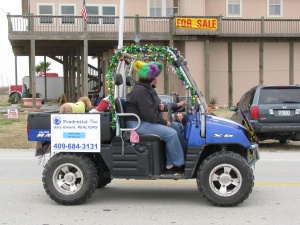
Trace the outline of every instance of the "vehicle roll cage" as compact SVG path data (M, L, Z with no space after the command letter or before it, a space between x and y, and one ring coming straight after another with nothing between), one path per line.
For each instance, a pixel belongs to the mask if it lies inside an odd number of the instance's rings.
M207 104L201 92L197 88L197 86L190 74L183 56L182 56L178 50L167 46L141 46L133 45L131 46L125 46L116 50L114 55L113 55L108 69L107 78L109 100L111 112L111 127L115 129L118 122L118 119L116 113L115 98L120 97L126 97L126 93L127 89L121 85L116 85L115 82L116 75L122 74L121 75L124 81L132 78L133 66L131 66L136 60L149 61L162 61L169 65L168 66L177 76L182 82L182 86L184 86L189 97L187 107L188 113L193 114L200 112L201 127L201 137L205 137L205 117L208 112Z

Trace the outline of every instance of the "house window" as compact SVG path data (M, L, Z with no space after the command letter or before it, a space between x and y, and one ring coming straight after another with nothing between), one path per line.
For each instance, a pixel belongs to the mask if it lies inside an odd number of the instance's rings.
M53 11L53 5L39 5L38 8L39 12L37 13L42 16L40 19L40 23L44 23L53 24L53 18L48 16L53 16L54 12Z
M167 0L166 3L166 16L174 15L178 15L179 11L178 13L179 10L177 9L179 9L178 0L174 1L176 0Z
M88 19L87 23L90 24L99 24L99 17L98 19L99 13L99 7L97 6L86 6L87 13L88 17Z
M281 17L282 15L282 0L268 0L268 16L271 17Z
M226 0L226 11L227 17L241 17L242 15L242 0Z
M103 6L102 9L102 15L105 16L115 16L115 7L113 6ZM103 18L103 24L115 24L115 18L111 17L112 18Z
M150 17L165 17L173 15L178 15L179 13L179 0L148 0L148 13Z
M116 6L106 5L102 5L104 6L86 6L88 18L88 24L99 24L99 16L103 16L107 18L103 18L101 22L103 24L115 24L115 18L109 16L116 16Z
M61 21L63 25L64 24L75 24L75 6L71 6L70 5L66 6L61 6L61 15L63 16Z

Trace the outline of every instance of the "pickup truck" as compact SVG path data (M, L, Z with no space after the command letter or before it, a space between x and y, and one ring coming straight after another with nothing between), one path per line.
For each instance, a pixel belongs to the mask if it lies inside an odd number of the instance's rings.
M83 204L98 188L108 185L113 178L118 179L156 180L163 179L177 180L184 179L195 179L195 183L206 200L217 206L235 206L243 202L250 194L254 185L253 167L259 158L259 151L258 144L251 130L233 121L209 114L207 110L207 105L202 94L198 89L186 65L186 61L176 49L162 46L131 46L118 49L112 58L107 75L110 104L111 108L110 112L89 113L81 114L60 114L56 112L33 112L28 114L27 126L28 140L37 142L36 155L40 157L51 152L51 156L46 164L42 176L43 186L49 197L59 204L70 205ZM124 122L125 116L134 116L140 121L138 115L124 113L125 102L124 100L127 88L119 89L121 85L130 85L132 69L131 64L136 60L152 60L156 57L164 61L184 84L183 86L189 93L187 97L190 101L186 109L188 120L184 133L188 146L186 154L184 173L165 174L165 144L157 135L139 135L141 142L134 144L125 135L138 128L126 128Z

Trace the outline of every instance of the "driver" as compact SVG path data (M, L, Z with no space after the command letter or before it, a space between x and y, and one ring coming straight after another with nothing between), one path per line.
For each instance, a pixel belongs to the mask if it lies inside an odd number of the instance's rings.
M180 123L175 121L171 121L171 127L176 130L179 139L182 147L184 151L185 154L187 150L187 142L185 138L184 137L184 128L183 124ZM167 105L163 104L161 104L161 100L158 95L155 89L157 84L157 77L155 77L151 83L150 87L150 91L155 99L159 106L159 108L158 106L160 112L166 111L167 109L166 110ZM172 102L170 111L175 111L181 107L184 107L186 104L186 100L176 103L173 103Z
M171 128L171 121L164 120L158 109L158 103L150 91L150 83L162 72L162 64L158 62L151 62L147 63L140 61L136 61L133 66L139 75L139 81L135 85L130 93L126 96L126 107L125 112L137 114L140 117L141 121L140 127L136 131L138 134L157 134L166 144L166 164L165 173L176 173L183 172L184 168L184 154L176 131ZM126 117L126 125L128 128L132 128L136 127L138 123L134 117Z

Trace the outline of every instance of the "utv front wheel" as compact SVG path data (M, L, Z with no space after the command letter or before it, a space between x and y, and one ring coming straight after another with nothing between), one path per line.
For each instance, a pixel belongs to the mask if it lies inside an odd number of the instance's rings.
M84 203L88 199L90 198L95 191L97 186L97 181L98 177L96 168L93 162L87 157L83 155L78 155L66 153L60 153L53 156L47 163L43 172L43 179L42 179L46 193L56 202L60 204L67 205L75 205Z
M253 175L250 167L246 160L240 155L232 152L218 152L211 155L206 159L202 163L198 171L197 178L197 182L198 188L205 198L210 202L215 205L220 206L235 206L241 203L246 199L252 191L253 185Z

